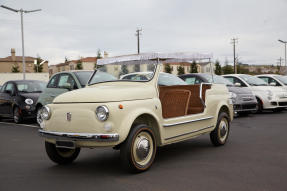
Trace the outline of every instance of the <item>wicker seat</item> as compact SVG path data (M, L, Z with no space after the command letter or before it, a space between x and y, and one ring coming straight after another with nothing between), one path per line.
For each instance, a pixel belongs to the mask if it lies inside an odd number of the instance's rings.
M177 89L173 90L170 90L166 91L161 95L162 111L163 118L168 118L182 116L187 114L188 109L188 105L191 93L189 90L186 90Z
M175 86L160 86L159 89L159 97L162 104L163 112L163 117L166 118L181 116L190 114L194 114L201 113L204 111L204 107L200 99L199 95L200 89L200 85L179 85ZM182 115L177 115L174 113L172 113L176 111L166 111L171 109L171 105L172 107L176 107L172 105L176 105L180 96L184 93L177 93L181 91L179 90L186 90L190 92L190 97L189 99L185 99L187 102L187 112L183 113L181 110L180 114ZM212 86L204 84L206 85L203 85L202 93L203 101L205 101L205 98L206 90L212 88L210 87ZM171 96L169 99L169 97L165 98L164 96L166 92L170 92L174 91L173 95L174 97ZM164 100L168 98L168 101Z

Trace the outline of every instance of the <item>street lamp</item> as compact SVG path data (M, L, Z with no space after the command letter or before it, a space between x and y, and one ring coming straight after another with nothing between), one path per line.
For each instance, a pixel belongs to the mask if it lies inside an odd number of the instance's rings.
M24 50L24 38L23 23L23 13L29 13L34 12L41 11L41 9L32 10L26 11L28 10L23 10L22 8L18 10L2 5L1 6L1 7L6 9L17 13L20 12L21 18L21 28L22 44L22 55L23 71L23 78L25 81L26 77L25 78L26 68L25 59Z
M278 41L282 43L284 43L285 47L285 74L287 74L287 68L286 55L286 47L287 41L284 41L279 39Z

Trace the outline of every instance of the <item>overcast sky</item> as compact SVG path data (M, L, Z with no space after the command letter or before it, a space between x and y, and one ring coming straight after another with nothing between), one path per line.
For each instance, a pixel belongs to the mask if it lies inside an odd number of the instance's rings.
M82 56L96 56L98 49L108 52L110 56L137 53L137 45L135 33L137 27L143 28L141 39L141 52L186 52L213 53L213 60L219 59L222 65L226 58L231 63L233 59L233 52L230 38L236 37L240 39L236 49L240 62L248 64L276 64L278 57L284 57L284 45L278 42L279 38L287 41L287 0L164 0L54 0L0 0L1 4L17 9L22 8L28 10L42 8L41 12L25 14L24 19L25 51L27 56L34 56L39 55L44 59L49 60L50 64L56 64L64 61L65 56L71 59L76 59ZM16 55L21 55L21 42L20 15L0 7L0 57L10 56L10 48L16 48Z

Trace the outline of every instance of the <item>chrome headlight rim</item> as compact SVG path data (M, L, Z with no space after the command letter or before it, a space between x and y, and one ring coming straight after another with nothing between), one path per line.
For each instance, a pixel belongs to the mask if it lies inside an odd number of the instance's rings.
M27 98L26 97L25 102L27 105L31 105L35 102L30 98Z
M102 106L98 106L96 110L96 115L98 120L101 121L106 121L108 119L109 115L109 111L107 107L108 106L100 105ZM102 116L100 116L101 113L99 112L104 112L104 115Z
M41 115L42 119L47 120L49 120L51 116L51 110L48 106L44 106L41 110Z

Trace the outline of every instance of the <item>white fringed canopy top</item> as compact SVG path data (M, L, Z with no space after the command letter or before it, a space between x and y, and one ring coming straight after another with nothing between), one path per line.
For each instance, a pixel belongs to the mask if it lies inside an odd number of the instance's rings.
M212 58L212 54L205 54L193 53L183 52L179 52L177 53L143 53L139 54L127 55L113 57L105 58L97 60L97 64L99 65L114 64L119 64L123 62L138 61L146 61L150 60L157 61L157 60L161 61L165 63L176 62L188 62L196 60L201 60L210 59Z

